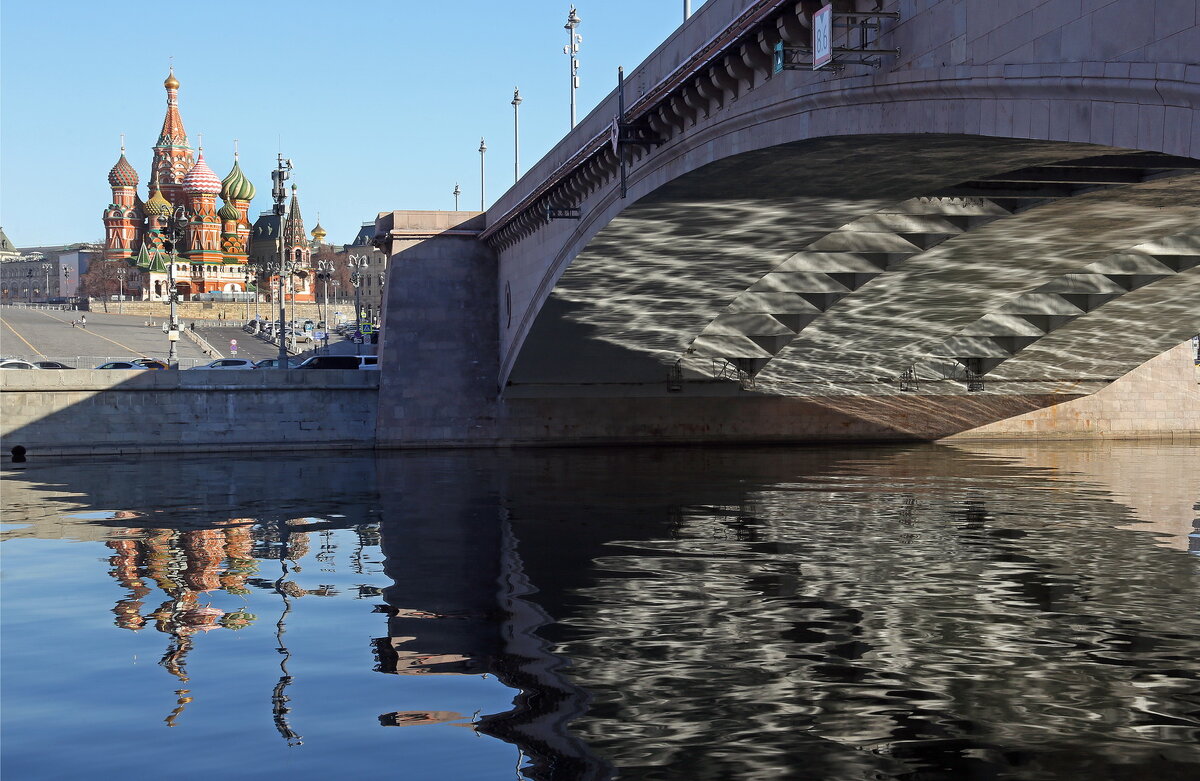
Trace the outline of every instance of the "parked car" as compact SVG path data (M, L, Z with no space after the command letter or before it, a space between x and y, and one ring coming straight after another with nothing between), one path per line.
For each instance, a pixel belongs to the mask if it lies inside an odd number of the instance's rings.
M17 359L6 359L1 361L0 362L0 369L12 369L35 370L41 368L31 362Z
M169 368L168 364L161 360L149 358L139 358L133 359L130 362L142 368L158 370L165 370Z
M378 360L377 356L367 355L363 356L351 355L323 355L311 357L302 362L297 368L304 369L379 370Z
M279 358L271 358L269 359L262 359L253 364L255 369L271 369L279 367ZM289 359L287 361L287 368L296 368L299 362L295 360Z
M311 343L313 339L311 334L302 330L287 328L284 332L284 340L291 340L294 332L294 340L298 343Z
M232 358L216 359L205 365L192 367L192 370L217 369L221 370L238 369L251 369L255 368L254 361L249 359Z
M95 367L96 369L105 370L115 369L134 370L142 370L146 368L127 361L112 361Z
M34 362L37 368L44 369L73 369L75 368L59 362L46 360L47 361L38 361Z

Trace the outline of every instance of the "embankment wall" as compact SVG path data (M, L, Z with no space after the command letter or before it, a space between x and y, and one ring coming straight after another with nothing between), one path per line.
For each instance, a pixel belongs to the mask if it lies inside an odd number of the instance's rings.
M0 371L0 428L6 453L15 445L25 446L31 455L93 455L190 451L264 451L373 447L379 373L370 371L302 370L189 371Z

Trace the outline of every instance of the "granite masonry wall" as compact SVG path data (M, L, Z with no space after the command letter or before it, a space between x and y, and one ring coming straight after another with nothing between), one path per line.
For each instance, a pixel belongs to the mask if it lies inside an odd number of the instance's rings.
M229 451L264 451L336 448L373 448L378 371L165 371L75 370L71 371L0 371L0 428L6 452L16 445L24 445L31 455L95 455L129 453Z
M986 425L955 435L951 439L1082 438L1130 439L1137 438L1185 438L1200 437L1200 366L1195 365L1195 351L1190 342L1185 342L1145 363L1116 382L1091 395Z

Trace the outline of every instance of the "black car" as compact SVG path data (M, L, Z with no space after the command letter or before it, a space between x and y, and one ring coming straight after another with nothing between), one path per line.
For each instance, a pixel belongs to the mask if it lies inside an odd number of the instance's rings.
M379 368L377 356L337 355L312 356L296 368L305 369L378 370Z
M48 360L44 361L36 361L35 365L42 369L73 369L75 368L56 361L51 361Z

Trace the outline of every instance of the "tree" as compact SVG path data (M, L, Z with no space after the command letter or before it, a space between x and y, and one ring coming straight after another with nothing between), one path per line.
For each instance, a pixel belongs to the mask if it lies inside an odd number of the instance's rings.
M117 295L123 289L126 296L137 295L142 287L142 272L127 259L117 260L96 259L90 263L87 272L79 277L79 296L102 299L107 310L107 302L112 295ZM118 270L124 270L125 274L123 282L118 274Z

